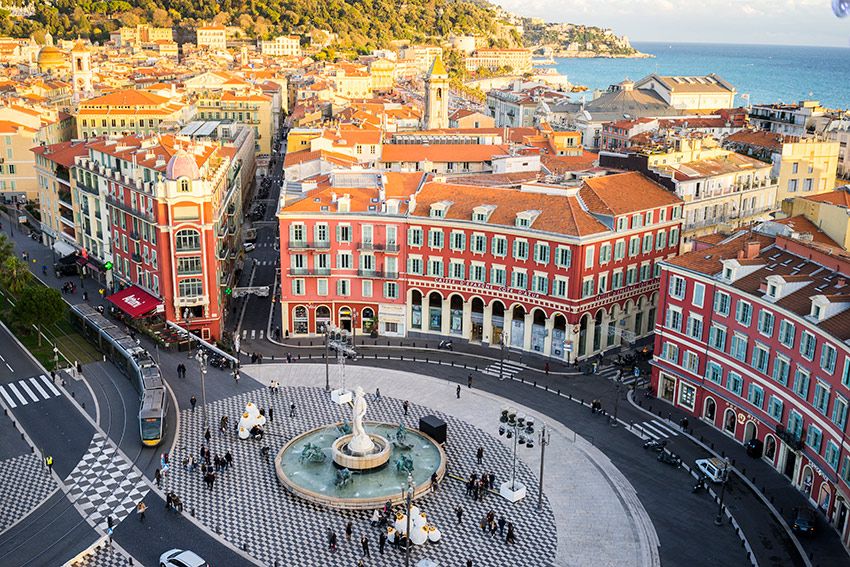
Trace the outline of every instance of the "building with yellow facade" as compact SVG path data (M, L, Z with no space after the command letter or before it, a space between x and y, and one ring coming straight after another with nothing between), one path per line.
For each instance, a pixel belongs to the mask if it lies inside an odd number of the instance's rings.
M277 125L274 119L272 100L269 96L254 92L239 92L207 89L196 91L194 102L197 118L204 120L230 120L253 128L255 135L255 149L257 154L271 154L272 142L277 130Z
M260 46L261 54L272 57L297 56L301 56L300 40L299 36L278 36L271 40L264 40L260 42Z
M846 251L850 251L850 190L846 187L816 195L795 198L785 210L791 217L804 216Z
M224 52L228 49L226 45L227 33L225 26L215 25L199 27L196 31L196 43L198 48L205 48L214 51L219 51Z
M376 91L391 91L394 85L394 79L396 64L388 59L380 58L369 63L369 72L371 83L371 90Z
M161 126L179 125L190 117L190 109L180 101L144 91L132 89L126 89L80 102L77 118L77 138L89 138L103 135L118 136L133 134L148 135L159 133Z

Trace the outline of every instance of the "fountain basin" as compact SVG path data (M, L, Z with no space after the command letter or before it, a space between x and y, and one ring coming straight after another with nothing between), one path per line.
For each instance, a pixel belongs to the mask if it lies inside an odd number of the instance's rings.
M363 454L353 451L349 448L349 444L353 438L353 434L347 434L337 439L332 445L332 451L333 461L341 467L347 468L351 470L366 470L380 467L387 463L390 458L392 451L392 445L385 437L375 434L370 434L374 447L371 452Z

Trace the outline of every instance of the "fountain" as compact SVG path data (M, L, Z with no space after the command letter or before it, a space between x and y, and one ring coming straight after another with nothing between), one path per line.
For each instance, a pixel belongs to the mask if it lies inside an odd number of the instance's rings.
M289 490L302 498L334 508L357 509L372 509L382 507L388 500L393 504L402 503L408 475L415 481L415 499L430 490L432 473L439 481L445 474L446 457L442 448L429 436L417 430L409 429L403 425L365 421L367 406L362 387L356 387L353 401L351 421L328 424L305 432L289 441L275 457L275 469L281 483Z

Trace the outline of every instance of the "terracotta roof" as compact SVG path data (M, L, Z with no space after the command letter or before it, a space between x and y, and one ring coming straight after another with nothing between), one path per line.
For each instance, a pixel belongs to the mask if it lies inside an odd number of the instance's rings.
M581 156L557 156L549 154L541 154L541 162L546 169L552 173L559 174L576 171L583 171L594 167L598 159L598 153L584 150Z
M623 173L590 178L586 179L579 193L590 211L598 214L609 215L616 215L632 213L649 209L683 203L676 195L638 172Z
M736 143L778 151L781 150L783 143L794 143L799 141L798 137L773 133L772 132L757 130L741 130L726 137L725 141L729 143Z
M331 161L335 163L347 165L352 165L356 164L358 160L354 157L343 154L321 150L313 151L305 150L287 153L284 158L284 167L289 167L298 164L321 159Z
M69 168L74 165L76 156L86 156L89 152L88 148L90 143L81 141L74 142L70 141L60 143L32 148L32 152L43 157L48 160Z
M160 106L168 103L171 99L145 91L133 89L125 89L105 95L87 100L81 103L81 108L100 106Z
M801 197L804 199L811 201L831 204L846 207L850 207L850 191L846 190L839 190L841 189L810 196Z
M458 144L385 144L382 148L382 154L381 161L385 163L430 161L435 163L452 162L478 162L491 161L495 155L509 155L509 147L499 145Z
M758 234L753 234L751 239L748 232L734 237L730 240L710 248L691 252L666 260L669 264L710 276L714 276L722 271L723 260L736 258L747 240L757 240L760 244L762 251L773 243L775 239Z
M375 188L339 188L331 185L329 176L324 175L314 179L317 183L317 189L307 192L304 198L286 205L281 209L281 213L321 212L323 206L332 212L337 209L333 199L348 194L350 198L350 210L358 212L368 212L370 206L375 206L380 192ZM391 199L398 199L402 201L399 210L401 214L407 213L407 206L403 201L407 199L414 193L426 174L419 172L414 173L400 173L386 174L386 182L384 186L386 198Z
M841 246L813 223L803 215L800 215L773 221L779 224L786 225L794 231L799 233L810 234L813 242L833 248L841 250Z

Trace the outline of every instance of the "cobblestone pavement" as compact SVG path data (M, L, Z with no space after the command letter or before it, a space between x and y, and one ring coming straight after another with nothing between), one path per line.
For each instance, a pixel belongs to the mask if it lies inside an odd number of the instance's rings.
M369 526L371 511L347 512L326 509L303 501L285 491L278 483L271 460L266 464L260 454L260 446L268 444L274 456L289 439L305 430L349 417L350 410L333 404L321 387L282 387L275 396L266 387L209 404L208 413L211 429L211 451L222 456L229 450L234 458L234 467L220 474L211 492L202 481L200 470L185 470L182 464L183 456L199 454L204 432L202 407L182 412L180 438L171 459L172 467L164 482L164 489L179 494L187 512L193 513L206 525L268 565L306 565L355 565L361 556L360 537L365 534L370 542L371 557L365 565L398 565L401 552L388 547L382 557L378 550L379 529ZM416 502L443 533L443 541L413 548L412 563L426 557L445 565L456 565L472 557L476 566L530 565L543 567L554 563L557 544L557 527L548 500L544 497L542 510L537 510L535 497L512 504L492 493L479 503L466 496L463 482L446 478L440 489ZM464 444L447 444L449 473L465 476L473 472L495 472L498 483L510 478L511 456L506 447L491 435L455 417L412 402L408 416L404 417L400 400L385 397L380 401L370 400L368 420L396 422L402 419L408 427L417 427L419 416L432 414L446 420L452 438L463 438ZM268 423L264 441L238 440L231 429L249 400L264 408L274 407L274 420ZM517 544L508 546L499 536L484 535L477 523L491 509L517 526ZM517 479L531 488L538 485L528 465L517 462ZM327 550L327 530L336 531L340 545L335 554ZM221 436L217 426L222 414L230 417L231 430ZM484 466L475 465L475 449L480 446L485 448ZM354 523L352 543L345 542L344 529L348 520ZM466 513L458 526L454 509L460 504ZM289 419L289 404L296 403L296 416Z
M118 546L108 544L104 541L92 548L82 555L69 563L68 567L126 567L130 565L138 565L138 562L134 561Z
M40 456L34 453L28 453L0 461L0 487L0 532L4 531L15 522L19 520L36 507L54 491L58 488L52 476L48 474L42 464Z

